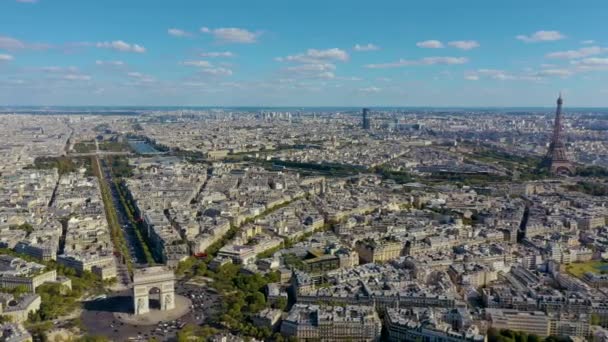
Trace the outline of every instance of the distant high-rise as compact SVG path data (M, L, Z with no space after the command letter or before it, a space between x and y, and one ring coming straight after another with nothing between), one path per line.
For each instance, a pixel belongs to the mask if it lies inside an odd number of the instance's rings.
M563 102L561 94L557 100L557 107L552 138L546 155L544 161L544 166L548 168L551 174L574 174L574 164L568 159L567 154L566 146L563 141L563 126L562 119L563 121L562 106Z
M370 129L370 125L369 110L368 108L363 108L362 113L362 128L367 130Z

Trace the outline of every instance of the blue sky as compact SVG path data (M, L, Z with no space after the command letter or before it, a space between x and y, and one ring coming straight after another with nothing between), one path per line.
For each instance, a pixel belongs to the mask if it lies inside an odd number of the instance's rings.
M445 1L277 0L102 0L0 0L0 105L160 105L351 106L552 106L559 90L564 92L566 106L608 106L608 1L521 0L495 1L481 0Z

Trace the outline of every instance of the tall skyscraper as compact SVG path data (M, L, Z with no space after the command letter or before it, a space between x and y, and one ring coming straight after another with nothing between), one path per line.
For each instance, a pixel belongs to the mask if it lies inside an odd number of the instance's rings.
M558 174L573 174L575 170L573 163L568 159L566 147L563 141L563 119L562 108L563 100L561 94L557 100L557 107L552 138L546 155L544 161L544 166L548 168L550 173L555 175Z
M362 113L362 128L367 130L370 129L370 125L369 110L368 108L363 108Z

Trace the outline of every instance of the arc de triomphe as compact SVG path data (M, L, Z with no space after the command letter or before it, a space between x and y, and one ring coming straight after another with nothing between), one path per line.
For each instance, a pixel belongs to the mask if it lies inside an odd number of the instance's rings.
M133 279L133 305L135 315L144 314L150 312L149 301L150 291L154 288L159 289L160 303L160 310L165 311L175 309L175 276L173 271L166 267L162 266L155 266L146 268L134 270Z

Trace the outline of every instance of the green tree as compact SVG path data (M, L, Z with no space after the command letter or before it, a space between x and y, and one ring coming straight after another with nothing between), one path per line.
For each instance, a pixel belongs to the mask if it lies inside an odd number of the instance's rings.
M200 262L196 267L195 271L195 275L204 275L207 271L207 264L204 262Z
M194 329L193 325L189 324L188 324L182 328L177 334L177 341L180 342L186 342L190 340L190 338L194 336Z
M29 293L30 292L28 288L24 285L20 285L11 289L10 291L15 297L19 298L25 294Z
M32 225L26 222L20 225L14 227L13 229L25 231L28 236L34 231L32 230L34 230Z
M286 298L282 297L281 297L277 299L273 305L274 308L281 310L285 310L287 306L288 303Z
M77 299L79 296L75 295L74 291L68 291L60 285L58 284L43 284L37 288L37 292L41 297L41 303L40 310L34 315L29 318L33 321L42 320L48 320L57 318L57 317L65 315L73 311L78 305Z
M260 292L255 292L247 297L247 301L249 305L248 307L248 311L252 313L256 313L260 311L265 307L266 303L265 296Z
M45 322L33 324L26 324L26 328L33 336L37 336L42 341L47 341L46 334L49 331L53 329L53 325L51 321L47 321Z
M188 257L188 258L184 260L179 262L175 272L177 276L181 276L183 275L187 272L191 271L194 266L196 262L196 258L192 257Z

